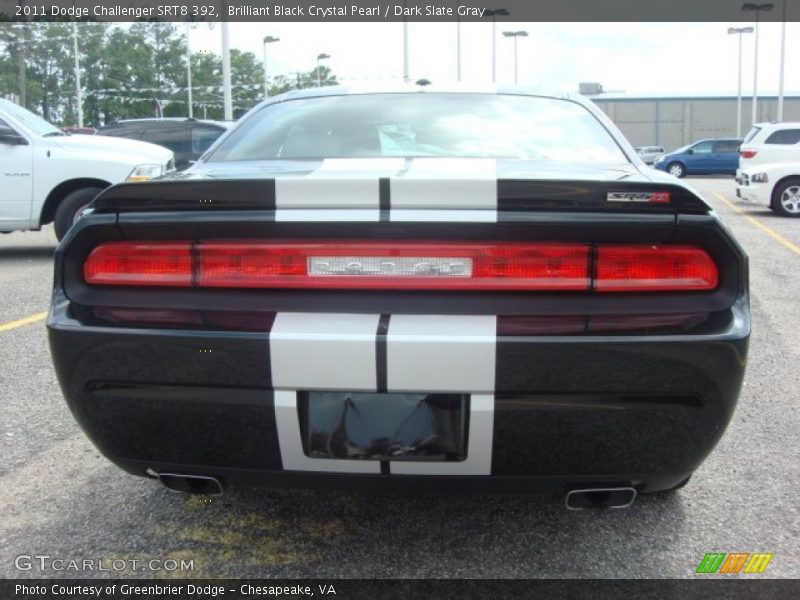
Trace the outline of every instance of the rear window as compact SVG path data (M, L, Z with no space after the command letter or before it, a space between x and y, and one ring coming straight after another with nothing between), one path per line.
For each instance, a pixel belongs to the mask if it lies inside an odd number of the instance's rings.
M199 126L192 127L191 132L191 150L193 154L199 155L206 151L210 146L224 131L222 128L207 126Z
M164 122L157 123L148 125L143 134L142 139L151 143L157 144L167 148L175 153L185 153L189 152L189 143L186 128L182 123Z
M765 141L766 144L796 144L800 142L800 129L784 129L772 133Z
M715 143L714 146L713 151L717 153L729 153L738 152L740 144L739 140L723 140Z
M743 143L748 143L753 140L756 135L761 131L761 127L752 127L751 129L746 136L743 141Z
M126 138L131 139L140 139L144 126L141 124L120 124L116 125L111 125L98 130L97 134L101 135Z
M265 106L245 119L220 145L209 158L210 162L285 159L307 159L363 157L477 157L559 161L578 163L624 163L627 159L611 135L585 107L572 101L539 97L479 94L388 94L348 95L291 100Z

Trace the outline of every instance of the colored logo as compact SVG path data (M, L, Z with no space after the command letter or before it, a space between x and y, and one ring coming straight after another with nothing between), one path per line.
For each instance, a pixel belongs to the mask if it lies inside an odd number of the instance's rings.
M702 574L728 574L751 573L763 573L773 556L773 553L706 553L697 568L695 573Z

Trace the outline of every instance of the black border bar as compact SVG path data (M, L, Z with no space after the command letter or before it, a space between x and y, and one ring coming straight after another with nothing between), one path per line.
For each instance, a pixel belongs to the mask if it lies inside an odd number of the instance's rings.
M47 21L77 20L119 22L124 21L156 21L309 22L346 22L431 21L448 22L465 21L534 22L676 22L751 22L755 13L742 11L743 0L479 0L324 0L163 0L128 0L117 2L94 0L30 0L19 3L15 0L0 0L0 20ZM800 3L795 0L773 0L773 11L760 11L759 21L782 21L786 1L786 21L800 21ZM492 17L490 11L505 7L509 15ZM464 6L460 15L457 6Z
M698 574L690 579L626 580L590 579L564 580L482 580L448 579L443 580L333 579L254 580L219 579L187 580L180 579L136 580L109 579L0 580L0 596L5 600L85 600L101 598L107 600L155 599L188 600L219 598L233 600L267 598L331 598L336 600L417 599L455 599L464 600L492 598L501 599L554 598L566 600L585 598L600 600L630 597L639 600L673 599L692 600L724 598L728 600L768 598L772 600L794 599L800 595L800 582L796 580L758 579L754 576L741 576L731 579ZM101 588L100 594L53 594L54 585L58 589L88 587ZM144 594L122 594L124 585L171 590ZM46 590L44 594L15 592L16 586L36 587ZM190 586L195 586L212 593L187 593ZM282 593L268 594L269 588L282 588ZM299 593L291 593L294 585L303 590ZM331 590L335 590L335 595L324 592ZM311 596L306 589L315 593ZM177 588L183 592L174 593Z

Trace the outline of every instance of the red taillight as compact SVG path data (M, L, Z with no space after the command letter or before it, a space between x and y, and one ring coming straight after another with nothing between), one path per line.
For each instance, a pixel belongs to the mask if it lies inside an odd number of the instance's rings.
M706 252L698 248L687 246L606 245L599 245L596 256L594 288L599 292L679 291L698 290L713 290L718 286L718 272L716 266Z
M323 288L393 289L400 286L412 289L451 289L582 290L588 288L588 247L583 245L506 243L346 242L274 242L268 243L202 242L197 245L199 260L198 286L202 287Z
M90 284L137 286L171 286L217 288L272 288L574 291L594 289L599 292L711 290L717 286L717 268L704 250L688 246L600 245L595 247L595 260L590 260L592 247L587 244L501 242L409 242L269 241L220 240L195 242L110 242L97 247L89 256L84 266L85 281Z
M749 159L755 157L758 151L754 150L741 150L740 153L741 157L745 159Z
M84 275L86 282L91 284L143 286L158 286L187 287L191 285L193 273L191 252L192 242L111 242L100 245L92 251L84 265Z
M271 288L326 288L391 289L400 286L411 289L584 290L589 286L589 250L587 245L573 244L476 243L303 242L208 241L195 244L192 250L189 244L155 242L147 244L123 242L114 242L100 246L90 255L83 270L87 283L113 285L168 285L208 287ZM193 251L197 259L193 268L190 257Z

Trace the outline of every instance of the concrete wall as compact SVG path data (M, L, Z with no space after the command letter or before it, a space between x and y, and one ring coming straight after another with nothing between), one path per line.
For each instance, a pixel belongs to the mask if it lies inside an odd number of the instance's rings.
M634 146L659 145L669 151L703 138L736 137L736 124L737 102L734 98L708 98L617 99L591 98L599 107L606 112ZM777 98L758 99L757 108L758 114L757 121L775 121L777 113ZM784 121L800 121L800 96L784 97ZM744 137L751 127L752 98L742 98L742 121L741 136Z

